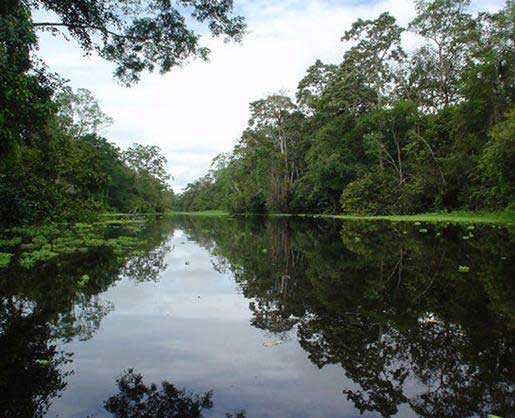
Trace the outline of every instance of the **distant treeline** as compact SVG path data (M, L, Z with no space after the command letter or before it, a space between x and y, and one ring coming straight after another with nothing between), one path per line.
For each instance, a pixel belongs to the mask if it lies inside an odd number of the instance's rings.
M8 225L83 218L102 211L131 212L162 212L170 208L173 193L167 182L169 177L166 171L166 160L156 146L135 144L124 151L97 133L112 121L101 111L97 102L88 90L80 89L75 93L67 88L58 93L54 92L39 102L41 115L27 114L27 119L34 118L34 128L38 131L35 135L29 131L25 142L17 140L20 134L12 131L28 129L24 124L6 128L3 133L8 140L0 143L0 225ZM40 126L37 116L47 119Z
M341 39L351 45L338 66L315 61L299 84L294 100L283 94L272 95L250 104L251 116L247 127L233 151L216 157L208 174L188 185L184 192L174 198L174 208L182 210L226 209L235 212L319 212L373 214L411 213L425 211L465 209L473 210L513 208L515 167L515 68L514 63L515 3L511 0L498 13L467 13L468 0L416 1L417 15L407 28L400 27L391 15L384 13L374 20L357 20ZM401 39L406 32L417 38L420 46L409 54L403 49Z

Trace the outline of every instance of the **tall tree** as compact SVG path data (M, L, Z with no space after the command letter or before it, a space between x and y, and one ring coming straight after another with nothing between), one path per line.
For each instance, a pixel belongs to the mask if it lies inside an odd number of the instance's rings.
M63 129L67 131L69 135L76 137L80 137L87 134L96 134L113 124L113 120L101 110L99 103L89 90L85 89L79 89L75 92L67 89L57 95L56 100L59 107L58 115Z
M405 57L405 53L401 47L401 35L404 29L397 25L395 18L388 13L384 13L374 20L366 20L358 19L344 35L341 41L353 41L357 43L344 55L344 62L348 62L356 72L360 72L366 75L367 84L375 91L375 106L380 107L387 97L390 84L394 78L394 64L399 62Z
M270 189L270 206L278 210L287 210L293 181L298 174L297 160L294 156L296 148L299 144L299 133L296 126L292 128L290 123L292 116L299 111L290 98L282 94L276 94L255 102L251 103L251 116L247 132L243 135L242 140L246 145L257 144L262 140L268 141L276 152L276 162L271 164L269 169Z
M474 33L474 21L466 11L466 7L470 4L470 0L416 0L417 17L408 25L411 30L424 38L427 42L414 57L415 64L427 70L422 74L423 79L420 83L423 94L432 98L434 108L439 109L457 102L459 98L459 78L464 68L465 60L470 44L470 38Z
M333 64L323 64L319 59L314 64L309 67L304 77L299 83L297 88L296 99L297 103L302 110L311 115L319 105L319 102L326 87L336 74L338 66Z

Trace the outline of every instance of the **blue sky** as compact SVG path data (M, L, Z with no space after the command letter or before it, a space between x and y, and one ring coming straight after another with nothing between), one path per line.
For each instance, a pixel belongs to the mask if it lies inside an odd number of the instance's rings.
M172 184L178 192L188 183L207 172L211 159L219 153L230 151L238 139L248 120L248 104L268 94L283 90L293 93L308 66L318 59L328 63L339 63L347 45L340 43L340 38L356 18L374 18L386 10L395 16L401 25L405 25L414 17L414 2L405 0L367 1L327 0L235 0L236 10L247 18L249 32L241 44L226 44L220 39L205 37L203 41L212 51L209 63L194 61L165 75L145 74L139 84L130 88L120 86L112 78L113 66L94 55L85 57L79 48L71 42L45 34L41 35L39 55L52 70L69 80L73 88L88 88L97 97L104 111L114 119L114 124L102 134L124 149L135 142L160 146L168 160L168 168L175 179ZM471 9L494 11L505 3L499 0L472 0ZM407 47L413 47L417 41L412 35L406 34L404 40Z

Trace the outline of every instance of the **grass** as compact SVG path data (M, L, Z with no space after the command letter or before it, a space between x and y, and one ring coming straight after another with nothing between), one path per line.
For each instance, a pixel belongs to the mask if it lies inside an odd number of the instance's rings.
M175 211L169 212L166 214L171 215L183 215L192 216L213 217L221 217L230 216L232 215L228 212L220 210L210 210L206 211L191 212Z
M434 213L427 213L411 215L381 215L377 216L365 215L344 215L322 214L298 214L276 213L269 214L268 216L281 217L291 216L317 218L328 218L350 220L379 220L392 221L438 223L438 222L461 223L478 223L501 224L515 224L515 212L509 212L479 212L478 213L468 212ZM210 217L217 217L230 216L230 213L220 210L209 210L211 211L188 212L171 212L172 215L181 215Z
M453 212L449 213L427 213L411 215L370 216L361 216L335 215L334 218L345 219L385 220L394 221L422 222L431 223L443 222L460 223L484 223L507 224L515 223L515 213L511 212L492 212L484 213L462 212Z

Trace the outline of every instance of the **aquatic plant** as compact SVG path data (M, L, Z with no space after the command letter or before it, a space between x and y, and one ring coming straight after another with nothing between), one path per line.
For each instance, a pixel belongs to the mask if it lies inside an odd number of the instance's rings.
M8 253L0 252L0 268L6 268L10 263L10 259L11 261L12 254Z
M66 223L45 225L37 227L31 226L15 227L6 231L7 235L15 235L0 238L0 247L13 249L17 257L17 263L24 268L33 268L37 263L47 261L59 256L77 253L85 253L94 248L110 248L116 255L121 255L135 249L142 244L142 240L136 237L144 225L140 219L136 225L131 221L130 225L125 225L126 220L114 226L115 220L110 219L108 225L103 223L97 224L80 223L70 224ZM12 254L5 252L0 261L0 267L5 269L10 263ZM106 239L106 235L112 235L113 227L118 236Z
M0 247L8 248L17 246L22 243L22 238L20 237L14 237L10 239L0 239Z
M77 285L78 288L82 288L85 287L90 280L90 276L86 274L85 274L78 280Z

